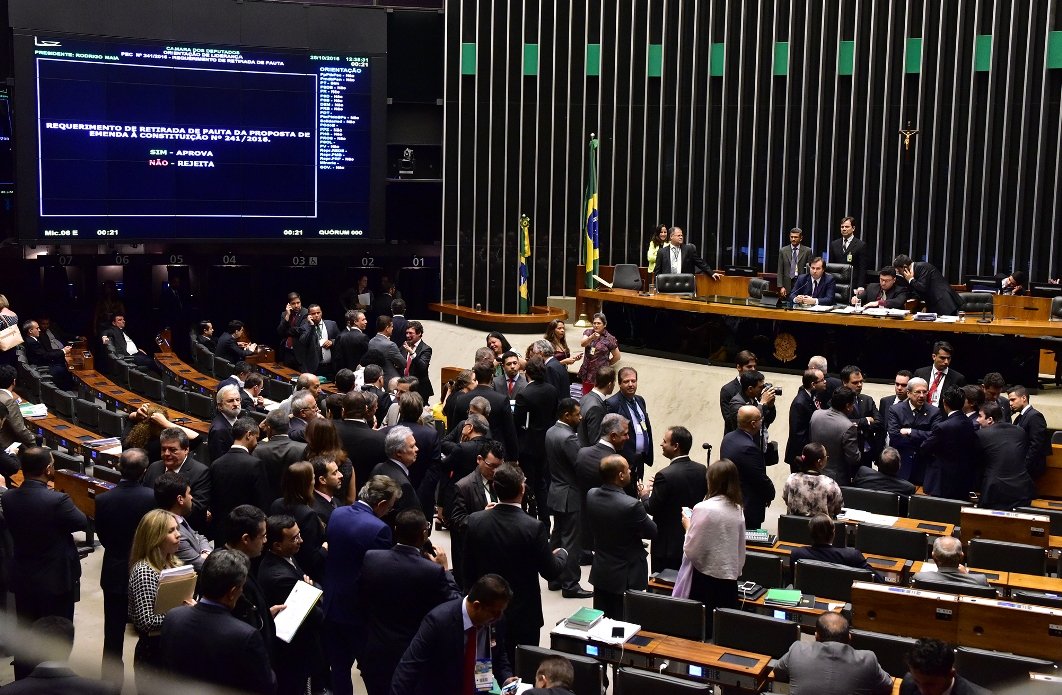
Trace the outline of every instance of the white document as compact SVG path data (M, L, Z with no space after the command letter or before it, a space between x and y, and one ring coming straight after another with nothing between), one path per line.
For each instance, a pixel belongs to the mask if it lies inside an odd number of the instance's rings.
M298 581L285 601L286 608L278 613L274 620L277 638L289 644L299 628L309 613L320 598L323 592L319 589L303 581Z
M596 275L597 274L592 274L593 279L602 285L610 289L613 288L613 284Z
M357 295L357 300L358 304L362 306L369 306L371 303L371 293L362 293Z

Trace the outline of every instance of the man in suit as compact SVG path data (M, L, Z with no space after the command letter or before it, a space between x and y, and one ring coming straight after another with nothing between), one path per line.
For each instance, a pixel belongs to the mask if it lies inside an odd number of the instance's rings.
M934 540L932 551L932 558L937 567L936 571L924 571L913 574L913 580L924 580L936 582L947 582L964 585L985 586L990 585L986 575L978 573L970 573L963 564L964 556L961 540L951 536L941 536Z
M825 388L815 394L820 409L829 408L833 392L843 384L839 379L829 374L827 359L823 356L819 355L815 355L808 359L807 369L817 369L821 371L825 377L826 381Z
M449 400L454 402L451 416L455 423L467 417L469 403L474 397L481 396L487 399L491 406L488 417L492 436L502 441L509 461L519 461L519 447L513 413L507 397L497 392L491 387L494 373L494 364L485 362L476 363L473 372L478 385L470 391L455 395Z
M361 365L376 364L383 370L384 383L389 383L390 379L401 375L401 371L404 367L405 361L400 352L398 346L390 339L394 329L391 316L378 316L377 321L377 333L368 342L367 350L362 359Z
M608 412L620 414L629 421L629 438L619 453L627 460L632 472L632 481L639 482L643 479L645 466L653 466L653 438L651 422L644 398L637 394L638 374L633 367L623 367L618 371L619 391L605 401L605 405Z
M874 653L868 650L856 650L851 647L848 621L837 613L824 613L817 619L814 642L797 640L785 655L779 659L774 673L778 680L790 683L790 689L794 692L812 692L824 695L848 695L852 693L864 693L868 695L887 695L892 692L893 678L880 666Z
M942 399L943 416L931 429L920 449L920 454L927 462L923 485L925 493L934 496L968 501L971 491L977 489L976 466L981 454L974 424L962 412L964 397L962 390L955 388L946 390Z
M690 274L698 272L711 276L713 280L717 280L722 276L713 270L711 266L698 255L695 245L691 244L684 244L684 233L682 229L676 226L669 231L669 244L661 247L657 254L656 275L685 273Z
M857 295L853 295L852 302L863 301L863 308L877 308L904 309L909 296L907 287L898 283L895 269L889 265L879 270L879 283L869 283L863 291ZM853 286L857 284L853 280Z
M122 477L108 493L96 496L95 530L105 550L100 573L100 584L103 595L104 621L104 638L101 677L120 688L124 678L123 655L124 636L128 610L129 555L135 531L142 516L155 507L153 491L142 486L140 482L149 464L146 451L133 448L124 451L119 458L118 467Z
M600 471L600 465L603 459L622 450L629 437L629 423L625 417L615 413L608 413L602 421L601 434L600 439L593 445L580 448L576 455L575 473L583 497L584 521L586 523L585 504L586 496L590 490L603 484ZM592 549L592 537L587 529L583 536L584 550Z
M651 496L646 500L646 508L658 526L658 536L651 546L651 571L658 572L666 568L678 570L682 561L685 532L681 522L683 507L692 507L705 499L707 491L707 469L705 465L692 461L689 456L693 441L692 435L686 427L672 426L665 431L661 445L661 453L670 460L670 464L657 472L653 480Z
M852 390L856 394L852 410L849 414L850 419L857 424L862 465L869 466L877 459L878 454L885 444L886 424L873 398L861 393L865 381L861 369L855 365L847 365L840 373L842 384Z
M78 555L71 533L85 530L88 523L86 516L74 504L68 495L48 488L48 483L54 473L52 455L49 450L38 447L23 447L18 456L24 478L21 486L7 491L3 497L3 515L13 546L10 570L10 588L16 599L16 614L21 622L28 625L39 618L52 615L73 619L74 603L78 600L81 569ZM20 665L15 674L18 680L28 675L28 670Z
M7 685L3 689L5 694L30 695L74 694L79 695L119 695L121 688L110 683L79 676L70 668L69 660L74 644L75 631L73 622L65 617L47 616L34 621L27 639L21 635L11 635L11 645L17 640L20 647L28 642L32 647L40 649L39 654L46 656L47 660L36 657L31 661L38 662L25 677ZM43 643L36 643L39 638ZM20 663L16 657L15 664Z
M306 442L306 429L310 420L321 417L320 407L317 400L312 392L308 390L296 390L292 397L289 410L291 417L289 423L288 433L290 438L296 441Z
M238 388L241 398L241 410L250 410L258 408L260 399L257 394L253 395L249 393L251 386L247 384L248 379L252 376L253 372L249 363L241 360L234 364L233 372L230 376L218 381L215 393L226 386L234 386ZM260 386L264 386L264 382L259 373L257 381Z
M160 647L164 663L174 674L215 685L247 692L271 695L276 691L276 679L271 669L268 651L260 633L230 614L242 593L250 570L249 559L239 551L219 550L205 564L199 579L200 600L196 605L176 607L167 614L163 626Z
M249 356L255 353L257 345L247 343L244 324L241 320L231 320L228 325L226 332L222 334L218 340L215 352L216 356L234 363L242 361Z
M899 452L894 447L885 447L878 458L877 469L864 465L858 468L853 478L852 485L858 488L896 493L908 497L915 494L915 486L910 482L898 477L901 460Z
M961 298L937 269L930 264L923 262L914 262L908 255L899 255L893 259L893 265L897 273L904 278L910 289L925 305L925 311L943 315L956 315L962 304Z
M783 460L790 464L791 472L796 472L796 460L802 453L804 446L811 441L809 437L809 430L811 419L817 408L815 393L825 388L825 378L821 371L814 369L807 369L802 376L802 385L791 403L789 413L789 436L786 446Z
M30 364L47 369L60 389L67 390L76 390L76 385L67 367L66 357L71 351L71 346L64 346L60 348L54 348L44 343L40 327L37 321L30 321L24 323L23 330L26 336L24 342L27 358Z
M112 347L116 358L131 360L138 367L161 374L161 367L143 350L138 348L133 340L125 331L126 321L123 313L115 313L111 318L111 325L102 332L101 338L104 345Z
M314 488L312 508L325 527L332 514L339 505L341 492L343 484L343 477L335 460L324 456L316 456L310 462L314 469Z
M787 296L792 287L794 280L806 266L812 257L812 249L802 244L803 234L799 228L792 228L789 233L789 244L780 248L777 269L777 282L779 294L783 298Z
M507 351L502 356L502 374L495 376L492 382L492 388L503 395L512 402L528 383L527 379L520 369L520 358L514 351Z
M746 529L757 529L762 526L765 516L765 511L775 496L774 484L767 475L763 452L759 444L762 414L754 405L741 406L737 414L738 429L724 435L720 448L720 457L731 460L738 469L741 485Z
M498 503L498 497L493 485L494 472L504 462L504 451L500 443L494 440L481 438L469 444L477 449L476 469L459 480L454 487L454 498L447 522L451 536L454 576L460 587L468 586L476 579L467 577L464 572L465 542L469 518L473 513L486 509L488 505Z
M913 375L909 370L899 370L895 375L893 384L894 388L894 393L888 396L882 397L879 402L878 410L887 421L887 415L892 405L898 401L906 400L908 393L908 383Z
M649 516L644 502L625 493L624 489L631 484L630 468L621 455L609 455L601 460L599 474L603 484L587 493L586 512L595 541L595 551L589 579L594 586L594 608L603 611L607 617L618 620L623 614L623 593L628 590L646 590L648 582L648 565L642 539L653 541L657 538L657 525Z
M841 238L833 240L830 244L829 253L830 262L852 266L852 277L851 284L852 288L861 287L865 281L867 269L870 265L868 257L869 251L865 243L855 236L855 222L853 217L847 216L840 221L840 230Z
M740 378L742 373L756 371L758 362L756 355L751 350L742 350L736 354L736 365L737 374L733 380L727 382L721 387L719 397L719 404L721 415L725 421L729 413L731 399L741 392Z
M332 674L333 692L339 695L353 695L351 668L366 644L365 627L365 609L358 597L358 582L367 551L375 549L386 550L392 547L392 529L382 519L392 508L402 493L397 483L387 476L375 476L368 480L359 491L357 501L350 505L338 508L332 516L325 532L330 552L326 555L323 604L325 616L324 640Z
M958 675L954 666L954 650L949 644L935 639L924 638L918 640L907 656L908 672L904 677L900 689L900 695L964 695L990 695L991 691L976 685Z
M407 510L398 516L394 530L395 546L389 549L374 549L366 552L364 565L359 579L358 594L365 611L366 642L364 656L359 665L368 695L389 695L392 676L403 654L412 641L425 616L438 605L461 598L461 593L447 569L447 555L437 548L433 557L422 550L428 538L428 522L421 510Z
M837 547L833 545L835 537L835 523L827 514L817 513L810 518L808 526L812 544L793 549L791 553L791 566L802 560L811 560L867 570L874 572L874 580L880 582L884 580L873 568L862 553L854 547Z
M218 542L224 542L224 549L240 552L253 563L262 555L267 535L267 517L262 510L252 505L241 505L230 512L226 525L228 536ZM274 643L275 629L273 617L283 609L283 604L268 604L253 571L248 576L241 599L233 611L232 615L259 631L268 651Z
M195 528L207 529L207 517L211 496L212 478L208 467L189 455L189 441L186 433L181 429L174 427L164 429L159 436L160 441L161 459L150 464L143 478L144 487L154 488L155 481L165 473L170 472L181 474L189 484L194 498L192 509L188 516L189 523Z
M990 402L995 401L999 406L1003 414L1005 421L1010 422L1012 417L1007 389L1007 382L999 372L991 372L986 374L982 380L982 388L984 392L986 402Z
M217 342L214 337L215 329L211 321L207 320L203 320L199 322L197 332L195 336L195 343L204 347L213 355L216 350Z
M386 459L375 466L369 476L383 475L389 477L399 485L402 493L389 514L383 520L393 527L394 519L398 513L411 508L422 508L415 489L410 479L410 471L417 458L418 449L414 435L409 428L401 425L387 429L384 445Z
M1026 466L1028 445L1027 435L1021 428L1008 422L996 403L987 401L979 408L977 421L980 427L977 431L983 468L981 491L978 506L989 509L1010 510L1016 507L1029 505L1036 494L1035 486Z
M548 656L540 662L535 674L534 687L525 691L525 695L574 695L571 690L574 682L574 669L570 660L562 656Z
M380 431L373 429L376 395L366 391L351 391L343 397L343 420L332 420L344 449L353 463L355 480L359 482L368 479L371 470L377 463L385 459L384 446L385 435Z
M364 332L367 326L367 319L364 311L352 309L345 313L345 328L336 340L333 352L333 358L336 364L337 371L344 368L356 371L368 349L369 338Z
M1028 393L1024 386L1016 385L1009 390L1008 397L1011 409L1013 413L1012 423L1024 430L1027 437L1028 445L1026 460L1026 469L1034 480L1041 476L1046 468L1046 458L1051 449L1051 445L1047 432L1046 420L1043 414L1030 405Z
M525 487L523 474L517 466L504 464L494 471L494 488L499 500L498 505L469 515L465 543L465 575L470 581L491 573L504 577L510 584L513 594L505 614L507 631L505 637L507 655L511 663L515 663L515 649L518 644L538 646L540 629L544 623L538 576L550 581L558 577L565 564L568 550L562 548L550 549L546 524L523 512L522 505Z
M790 294L794 304L805 306L826 305L833 305L835 301L835 280L831 274L825 272L825 261L820 257L815 257L810 261L807 273L802 274L795 279Z
M211 461L218 459L230 449L234 441L233 427L241 411L242 401L239 388L233 385L229 385L218 389L216 396L216 414L211 423L208 433L208 449Z
M16 442L21 442L23 446L30 446L36 444L36 437L26 424L19 407L19 399L13 391L17 372L13 365L0 365L0 403L4 408L2 428L0 426L0 449L6 449Z
M580 445L584 447L593 445L600 437L602 419L609 410L605 403L615 389L616 373L613 367L601 367L595 375L595 387L583 396L580 402L582 417L579 426Z
M391 338L396 344L401 349L406 338L406 330L409 322L404 314L407 308L404 300L400 297L391 300L391 309L390 314L393 324L393 330Z
M168 472L161 475L153 484L154 495L157 507L168 511L176 517L180 540L175 556L184 564L190 564L198 574L206 558L212 551L212 544L205 536L197 532L189 523L187 517L191 513L194 500L193 492L185 477L177 473Z
M442 457L438 430L433 426L422 424L420 420L424 412L424 402L420 394L415 391L399 393L398 404L399 412L397 425L409 428L413 434L418 452L410 473L410 480L416 491L426 517L434 513L437 487L442 477ZM385 436L392 428L388 427L383 430Z
M429 370L432 353L432 349L423 339L424 328L422 322L414 320L408 322L404 332L405 342L401 347L405 364L404 372L406 376L417 377L416 391L422 396L424 403L428 402L429 398L434 395L434 390L430 381Z
M545 361L546 374L545 379L557 389L558 399L568 397L571 392L570 388L571 384L569 373L566 365L555 357L555 351L553 346L548 340L540 339L533 344L532 349L535 354L539 354Z
M268 517L266 543L267 547L257 571L258 584L268 605L284 604L296 584L303 581L315 586L308 576L304 574L295 557L303 543L299 527L294 518L288 515L276 515ZM320 633L323 620L323 609L315 603L289 642L275 638L272 646L273 660L273 669L276 675L278 695L304 695L310 675L315 670L321 652Z
M475 664L481 660L490 660L494 679L503 686L514 679L506 653L502 626L499 622L512 598L512 591L504 578L494 574L487 574L480 578L463 598L441 604L427 614L395 670L391 683L390 695L437 695L441 693L470 693L475 691Z
M736 417L738 409L746 404L756 406L761 412L762 416L761 433L761 447L765 450L768 439L768 429L776 419L776 392L774 387L767 388L764 375L757 371L743 372L740 378L740 390L730 401L727 416L724 420L724 434L737 429Z
M580 532L581 513L583 506L583 495L577 478L576 461L579 451L578 436L576 432L581 415L579 405L573 398L565 397L559 402L557 423L547 431L545 441L545 453L548 471L551 479L548 497L549 508L553 515L553 527L550 542L551 548L567 548L568 556L559 577L549 589L560 589L564 598L589 598L593 594L580 586L580 561L582 553L582 540Z
M920 448L934 426L941 417L940 411L925 401L929 385L923 378L913 377L908 381L908 399L892 404L887 416L889 440L890 444L899 451L901 456L900 477L917 485L921 485L924 475L925 462L919 455Z
M280 340L280 344L277 349L277 359L287 366L298 370L303 371L295 355L295 343L308 316L308 310L302 306L301 296L296 292L290 292L287 296L287 304L281 314L276 330Z
M235 422L232 429L234 440L232 447L212 463L210 468L212 481L210 508L212 519L212 539L227 538L225 526L231 510L242 504L251 504L265 511L274 498L270 496L271 492L265 466L261 460L252 454L257 446L260 430L254 420L243 416Z
M914 375L925 380L928 385L927 402L935 407L939 408L942 394L949 389L964 386L966 382L964 375L950 367L954 350L949 342L941 340L934 342L932 356L932 365L920 368L915 371Z
M262 462L266 477L270 500L281 496L280 480L283 472L290 464L304 459L303 454L306 448L306 443L291 440L288 434L289 428L289 417L279 409L273 409L263 422L270 432L269 438L255 447L253 455Z
M331 375L335 373L332 348L339 335L338 325L332 320L324 319L321 307L317 304L311 304L308 308L307 320L301 327L294 344L295 354L304 371L316 374L320 373Z
M549 509L547 501L549 486L549 473L546 465L545 444L546 431L556 423L558 396L554 386L545 380L545 366L542 357L536 354L526 364L527 377L531 380L515 397L514 419L520 436L521 466L529 478L529 510L548 525L549 521Z

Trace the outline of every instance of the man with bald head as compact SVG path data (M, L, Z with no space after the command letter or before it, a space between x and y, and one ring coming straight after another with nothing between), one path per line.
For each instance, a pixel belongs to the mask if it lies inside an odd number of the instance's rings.
M922 571L913 575L913 581L924 580L935 582L947 582L964 585L989 586L987 575L969 572L963 564L964 556L961 541L953 536L941 536L934 541L932 551L932 558L937 567L936 571ZM961 593L958 589L955 593Z
M627 494L623 489L631 484L631 474L628 462L621 456L612 453L601 459L599 467L602 485L588 491L585 511L595 540L594 556L589 579L594 587L594 608L603 611L607 617L619 620L623 614L623 595L626 590L643 590L647 589L648 573L647 553L640 540L657 538L657 525L648 516L644 502Z
M737 429L725 435L720 446L720 456L733 462L738 469L741 485L745 519L747 529L757 529L761 527L765 518L765 511L775 496L775 486L767 474L763 451L759 444L762 418L759 408L753 405L744 405L737 410Z
M711 268L707 262L698 255L695 245L684 243L684 233L682 229L676 226L671 228L669 234L669 243L659 249L655 268L658 275L666 274L685 273L691 274L698 272L711 276L713 280L718 280L721 276Z
M829 612L821 615L817 621L814 642L797 640L774 668L777 680L790 682L790 691L794 693L815 693L819 695L862 693L869 695L885 695L892 692L893 678L881 668L874 653L867 650L856 650L851 647L848 620L836 613Z

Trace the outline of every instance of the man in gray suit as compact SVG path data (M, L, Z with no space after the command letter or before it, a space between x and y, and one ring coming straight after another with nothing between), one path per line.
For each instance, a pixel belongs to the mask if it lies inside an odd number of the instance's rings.
M792 287L793 280L800 275L811 260L812 252L811 248L802 244L803 234L799 228L792 228L789 233L790 244L780 248L777 270L777 282L779 289L779 294L782 298L787 296Z
M268 440L258 444L252 454L263 462L272 500L282 495L280 483L283 472L291 464L304 459L303 455L307 443L291 440L288 435L290 421L286 413L277 407L266 417L263 423L270 433Z
M869 695L886 695L892 692L893 678L881 668L874 653L870 651L853 649L850 644L849 624L845 618L835 613L823 613L817 621L814 642L796 641L777 663L775 674L777 680L790 683L790 692L811 693L818 695L849 695L853 693L863 693Z
M566 548L569 554L564 568L556 581L550 583L551 590L560 589L564 598L588 598L593 594L580 586L580 559L582 552L582 544L580 534L580 519L583 498L576 475L576 458L579 452L579 445L576 431L581 417L579 404L572 398L563 398L558 407L558 421L546 432L545 451L550 478L548 505L554 516L554 524L550 540L550 548Z
M969 572L962 564L964 557L961 541L953 536L940 536L934 542L932 552L932 558L937 567L937 571L921 571L913 575L913 581L925 580L935 582L945 582L965 585L990 586L987 577L983 574Z
M591 558L590 552L594 549L594 537L589 525L589 520L586 513L586 496L591 489L601 485L600 464L603 459L620 451L629 438L629 423L625 417L615 413L609 413L602 418L600 439L592 445L580 448L576 456L575 473L581 495L582 507L581 519L582 551L581 564L590 564Z
M12 391L16 376L16 368L10 365L1 365L0 370L0 403L3 407L5 412L0 412L3 422L2 428L0 428L0 449L5 449L17 441L27 446L35 445L36 438L26 425L20 410L17 398Z
M857 423L849 419L854 407L856 393L845 385L835 390L831 398L831 407L827 410L818 410L812 415L808 433L808 441L821 443L827 450L828 460L823 473L834 479L840 485L848 485L859 466L861 461Z
M584 395L580 402L582 417L578 429L578 433L581 446L586 447L594 445L601 437L601 431L602 419L608 411L605 402L613 391L615 387L616 375L614 368L605 366L599 369L595 376L595 386L591 391Z
M180 539L176 555L185 564L191 564L197 574L201 571L204 561L212 550L212 545L206 537L196 532L188 522L187 517L192 512L193 500L192 489L184 475L173 472L162 473L153 485L156 506L170 512L176 517Z
M384 383L389 383L392 378L400 376L405 363L397 345L390 339L394 328L391 316L378 316L377 321L377 333L369 341L367 350L362 360L362 365L375 364L381 367L383 373Z

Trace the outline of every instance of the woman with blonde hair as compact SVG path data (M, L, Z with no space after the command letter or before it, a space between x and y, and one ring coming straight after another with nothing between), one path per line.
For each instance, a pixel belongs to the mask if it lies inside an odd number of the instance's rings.
M165 616L155 612L154 607L158 593L161 570L179 566L183 563L176 557L180 536L176 517L167 510L155 509L146 513L137 526L130 552L130 567L128 587L128 616L139 637L134 654L134 673L138 691L142 693L150 692L152 679L151 670L161 668L163 662L160 647L161 631ZM143 670L143 666L148 666L148 673Z

